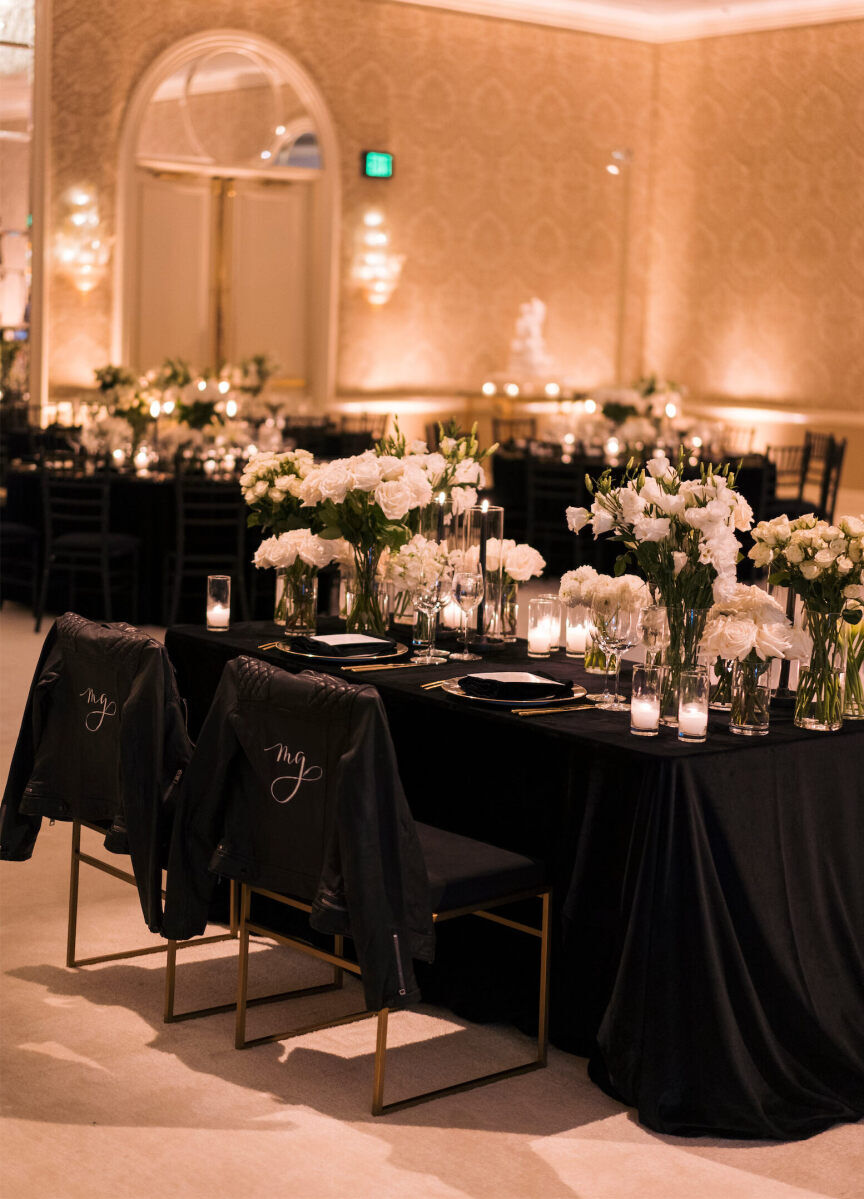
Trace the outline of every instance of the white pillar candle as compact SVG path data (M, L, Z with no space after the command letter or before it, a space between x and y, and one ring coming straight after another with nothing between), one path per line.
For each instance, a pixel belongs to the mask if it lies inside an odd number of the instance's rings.
M443 607L441 619L443 627L450 629L457 629L461 627L462 614L462 610L459 605L455 600L451 600Z
M639 697L631 700L630 710L632 727L642 730L652 730L659 728L660 703L659 698L643 698Z
M225 629L229 628L230 608L227 606L215 603L208 606L207 613L207 627L213 629Z
M678 723L679 733L694 738L702 738L706 737L708 714L706 708L697 703L684 703L679 706Z
M587 623L580 622L576 624L572 624L568 622L566 630L566 649L568 654L584 654L586 649L588 630Z
M528 630L528 651L529 655L538 655L546 656L550 654L551 640L551 635L548 623L544 622L534 628Z

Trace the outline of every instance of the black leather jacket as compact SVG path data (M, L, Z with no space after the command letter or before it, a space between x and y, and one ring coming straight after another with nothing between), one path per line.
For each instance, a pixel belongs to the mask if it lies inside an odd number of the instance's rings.
M151 931L160 933L162 920L161 871L167 857L172 805L169 795L190 757L192 747L186 732L184 708L178 694L172 665L162 644L126 624L98 624L68 612L56 620L45 641L31 687L0 810L0 858L10 860L30 859L43 817L67 821L77 818L106 828L105 847L113 853L129 853L145 919Z
M227 664L182 784L170 854L164 934L180 940L204 932L216 874L303 899L312 905L311 923L318 931L352 936L369 1008L398 1007L420 999L411 959L433 960L434 937L426 869L413 820L399 778L394 751L380 697L372 687L353 686L336 677L310 672L294 675L256 659L241 656Z

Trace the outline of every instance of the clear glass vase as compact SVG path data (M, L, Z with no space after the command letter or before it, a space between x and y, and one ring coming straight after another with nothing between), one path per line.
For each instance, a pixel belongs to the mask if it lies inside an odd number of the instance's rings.
M413 621L412 644L413 649L427 654L431 646L436 616L436 612L431 613L415 607Z
M809 663L800 670L796 694L794 722L797 727L817 731L836 731L842 726L845 700L845 676L847 645L842 616L838 613L821 613L805 607L804 618L805 627L812 641Z
M514 643L517 639L518 605L518 583L514 581L505 579L503 584L500 607L498 611L500 640L505 643Z
M844 632L847 648L844 719L864 719L864 621L854 626L846 625Z
M750 736L766 735L769 731L770 701L771 696L770 683L771 659L764 661L753 655L749 655L745 660L732 662L730 718L729 728L732 733Z
M297 563L293 567L277 568L274 613L274 622L284 627L287 633L301 635L314 635L317 621L318 569Z
M346 627L349 632L356 632L382 637L386 635L389 609L389 585L378 577L378 568L381 551L377 546L364 549L354 547L355 568L350 590L346 594L347 606Z
M670 604L667 608L668 634L668 644L664 647L662 664L667 668L664 677L661 701L661 724L673 727L678 724L679 686L682 671L695 671L699 665L699 647L709 609L705 608L687 608Z
M729 660L718 657L709 668L709 709L716 711L730 711L732 704L733 673L735 664L734 660Z
M586 642L583 665L586 673L605 675L608 667L609 671L615 671L615 657L614 653L607 656L590 634Z

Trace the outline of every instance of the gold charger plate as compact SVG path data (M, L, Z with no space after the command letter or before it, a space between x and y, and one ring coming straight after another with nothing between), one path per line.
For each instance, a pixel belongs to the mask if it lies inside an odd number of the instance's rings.
M386 654L366 655L319 655L293 650L288 642L281 642L274 647L287 655L321 663L330 663L340 665L355 664L359 665L388 661L403 657L410 652L409 647L401 643L397 643L394 651Z
M459 680L462 676L457 677L441 681L440 689L454 696L477 702L511 707L515 705L520 707L547 706L551 704L572 702L583 698L587 693L586 688L580 685L574 685L572 692L562 696L545 697L541 699L524 699L481 697L467 694L461 687Z

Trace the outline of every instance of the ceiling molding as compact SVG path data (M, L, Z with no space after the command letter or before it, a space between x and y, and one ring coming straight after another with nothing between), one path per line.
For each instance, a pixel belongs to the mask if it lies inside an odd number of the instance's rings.
M389 0L394 3L404 3L555 27L654 43L662 43L864 18L864 0L731 0L696 4L696 0L681 0L676 11L650 12L635 5L605 3L601 0Z

